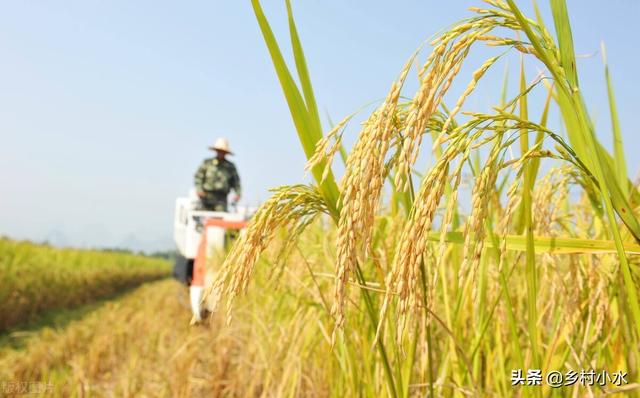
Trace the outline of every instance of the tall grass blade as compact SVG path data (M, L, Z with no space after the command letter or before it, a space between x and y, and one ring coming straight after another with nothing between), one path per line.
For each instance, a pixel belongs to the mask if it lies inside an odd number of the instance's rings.
M556 254L594 254L617 253L616 242L609 240L553 237L535 236L533 241L535 252L539 254L545 253ZM522 252L526 251L526 237L519 235L506 235L506 249L510 251ZM462 232L454 231L445 234L445 242L464 245L464 236ZM640 254L640 245L636 243L625 242L623 245L626 253L636 255ZM440 232L431 232L428 236L429 241L439 241L440 236ZM487 248L493 248L493 242L489 239L486 243Z
M627 168L623 145L622 136L618 116L615 98L608 65L606 58L606 50L603 42L601 46L603 62L605 67L605 74L609 104L613 138L613 144L615 168L618 183L624 196L628 198L629 192L629 185Z
M303 50L296 27L290 0L286 0L286 4L292 48L297 71L309 116L310 121L313 127L311 134L316 141L322 138L322 129L316 102L306 61Z
M564 70L565 76L570 85L571 89L578 89L578 80L572 33L571 26L565 0L551 0L551 8L559 44L561 66Z
M535 177L531 172L531 165L528 161L524 166L522 194L522 203L523 225L526 240L525 261L526 284L527 290L528 326L528 330L532 353L532 364L535 368L539 368L539 358L537 320L537 283L535 261L535 251L533 231L532 212L532 195ZM520 90L523 94L519 98L520 116L522 120L528 120L528 109L526 89L527 89L524 67L524 61L522 61L520 71ZM520 130L521 150L523 157L529 151L528 136L528 129Z
M305 102L285 62L276 39L260 4L259 0L252 0L253 9L271 58L290 111L294 124L307 159L313 155L316 144L322 137L317 109L311 88L310 82L297 34L292 39L298 72L303 74L300 78L303 85L307 85L305 92L308 103ZM319 190L323 196L332 215L336 218L339 214L337 206L339 191L335 179L331 173L323 182L322 177L324 166L322 162L312 169L312 173L319 186ZM295 24L289 28L295 33ZM314 110L310 112L308 106L313 106ZM290 13L290 5L287 9Z

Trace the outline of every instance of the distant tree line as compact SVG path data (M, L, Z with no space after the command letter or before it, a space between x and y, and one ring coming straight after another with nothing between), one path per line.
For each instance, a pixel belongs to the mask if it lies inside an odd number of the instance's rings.
M146 252L142 250L137 251L128 248L112 247L108 247L106 248L85 248L88 250L93 250L106 252L121 253L129 254L147 257L168 259L169 260L174 260L176 257L176 250L169 250ZM33 244L50 247L55 247L51 243L47 241L43 241L37 242L26 239L27 240L16 240L19 241L33 243ZM6 240L17 241L6 236L0 234L0 240Z
M141 250L137 251L131 249L125 248L114 247L112 248L100 248L95 250L107 252L112 252L123 253L156 258L161 258L171 260L175 259L176 255L176 251L174 250L157 251L147 252Z

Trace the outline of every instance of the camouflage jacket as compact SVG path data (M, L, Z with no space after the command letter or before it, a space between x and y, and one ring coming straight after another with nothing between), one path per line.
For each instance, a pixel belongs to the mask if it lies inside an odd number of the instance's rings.
M198 192L217 194L228 194L232 188L236 194L241 195L240 179L234 164L227 160L220 160L216 158L209 158L204 160L195 175L195 186Z

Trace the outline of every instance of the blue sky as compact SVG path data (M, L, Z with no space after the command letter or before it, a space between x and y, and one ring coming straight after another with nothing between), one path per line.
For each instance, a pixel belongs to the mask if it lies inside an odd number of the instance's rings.
M0 1L0 235L80 246L106 246L127 245L137 249L170 248L173 200L189 190L196 167L209 153L206 148L219 134L229 137L244 186L243 204L256 204L268 197L268 187L305 181L303 156L249 1L78 1L52 2L42 1ZM466 9L480 1L425 1L292 1L321 110L335 120L386 94L389 84L418 45L435 32L470 14ZM639 170L640 154L635 114L640 109L637 40L640 3L633 0L620 0L609 2L568 0L578 54L596 54L602 41L606 42L632 178ZM600 135L607 142L611 136L601 57L597 54L579 60L582 86ZM509 63L513 82L518 59L514 56L503 61L469 102L467 109L486 110L497 100L505 63ZM280 41L288 42L284 1L265 1L265 10ZM459 94L472 72L487 56L488 52L473 52L453 95ZM540 1L550 25L546 2ZM532 79L538 66L528 66ZM519 3L529 11L529 1Z

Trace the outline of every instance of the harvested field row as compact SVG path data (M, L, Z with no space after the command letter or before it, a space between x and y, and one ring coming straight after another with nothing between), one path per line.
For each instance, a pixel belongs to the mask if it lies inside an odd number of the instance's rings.
M53 309L70 308L88 303L99 298L107 297L119 291L139 285L144 282L166 277L170 274L170 263L164 259L152 258L123 253L68 249L60 249L24 242L17 242L0 238L0 300L3 304L0 308L0 331L4 330L35 319L44 311Z

